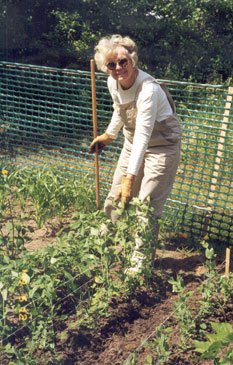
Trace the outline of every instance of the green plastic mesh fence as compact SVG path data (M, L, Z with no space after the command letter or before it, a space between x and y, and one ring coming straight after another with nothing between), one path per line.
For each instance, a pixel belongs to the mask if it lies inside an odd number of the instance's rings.
M93 136L91 81L90 72L67 70L0 62L0 154L3 161L19 166L30 165L34 166L52 165L61 170L80 176L86 175L87 179L94 180L95 174L93 155L88 154L88 148ZM207 234L212 238L232 244L233 222L233 115L232 106L233 88L218 86L160 80L166 83L175 101L183 130L182 156L175 184L165 207L164 216L169 217L172 226L181 232L190 234L196 237L203 237ZM111 179L122 144L122 135L99 156L101 197L103 200L111 184ZM96 85L98 128L99 134L104 131L111 117L112 109L112 102L107 89L105 74L96 73Z

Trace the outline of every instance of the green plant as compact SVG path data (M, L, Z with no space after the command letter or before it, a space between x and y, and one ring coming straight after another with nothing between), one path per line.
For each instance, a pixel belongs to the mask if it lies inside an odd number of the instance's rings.
M37 201L35 195L39 187L43 186L51 195L51 203L45 212L37 211L40 223L44 222L44 217L55 213L53 209L57 208L57 213L64 214L69 205L73 206L80 204L81 208L84 204L85 196L89 196L89 202L93 193L89 194L88 189L83 189L71 179L63 177L51 171L47 174L31 172L28 168L10 173L4 168L0 177L0 193L2 208L1 213L1 226L0 275L1 279L0 286L0 334L2 351L10 359L15 359L19 362L25 360L28 364L34 363L30 360L34 353L46 349L53 352L56 340L53 323L58 321L57 316L64 302L64 298L68 297L70 301L82 298L79 281L75 282L80 274L86 282L90 271L90 266L80 265L82 254L82 247L76 251L76 241L72 247L65 241L60 241L58 245L54 245L34 253L26 252L24 246L27 230L20 222L21 218L17 213L28 206L32 201L45 209L41 195ZM81 204L76 200L82 195ZM82 268L85 272L85 276L81 274ZM20 336L20 345L16 345ZM96 258L93 254L92 262ZM89 259L87 265L91 264ZM21 209L18 209L20 203ZM73 254L77 251L77 255Z
M130 355L129 359L128 357L126 361L124 361L123 365L137 365L137 363L138 355L136 351L134 351L132 355L131 357Z
M148 347L156 354L154 355L148 355L146 359L146 364L151 365L164 365L168 359L171 352L169 341L171 329L170 328L166 328L161 325L156 328L155 335L155 337L149 342Z
M134 244L135 232L140 234L142 238L149 238L148 222L144 221L138 228L138 211L141 215L147 215L148 207L141 204L137 201L131 202L128 210L123 209L118 223L114 225L108 220L103 212L95 210L93 195L90 187L85 187L83 183L60 175L56 172L44 169L33 171L26 169L5 174L1 181L3 201L11 201L12 206L5 204L5 211L10 210L14 219L13 224L15 239L27 234L20 222L21 217L17 216L18 206L27 213L27 208L33 211L35 206L35 218L40 227L53 214L66 214L68 209L74 212L70 218L70 222L60 230L56 243L34 252L23 251L17 255L5 249L0 251L0 275L1 279L0 288L1 299L0 304L0 328L2 352L11 361L20 362L25 361L29 364L33 364L32 358L37 356L43 351L48 351L52 357L56 356L55 351L57 336L55 329L59 322L65 319L69 313L67 308L71 308L72 313L76 313L77 319L73 323L74 328L90 327L95 326L99 318L109 315L109 306L113 298L125 295L133 290L134 285L125 280L124 268L128 265L130 255ZM4 223L3 231L9 234ZM16 202L12 205L12 196Z
M150 247L153 237L153 225L151 221L151 209L147 203L143 204L137 199L132 200L126 210L124 206L119 207L119 220L114 224L108 220L103 212L95 209L93 189L84 182L89 178L79 181L52 169L45 168L33 170L26 168L9 173L7 169L2 169L0 176L0 201L2 208L0 212L1 223L0 278L0 321L1 353L13 364L25 363L32 365L37 363L38 358L42 359L43 353L49 354L51 361L56 358L57 340L67 335L66 329L59 338L56 328L72 313L75 318L68 326L67 331L95 328L101 318L110 314L109 308L113 300L133 293L137 285L149 285L151 270L149 261L137 280L126 280L125 270L130 264L130 259L135 243L135 237L139 236L145 243L145 253L150 257ZM34 252L25 251L24 245L30 227L24 225L24 217L33 212L39 227L52 217L61 218L69 214L69 222L57 233L56 242ZM178 321L182 347L187 345L186 340L195 334L196 321L188 305L194 293L185 291L183 278L179 276L174 280L170 280L174 291L179 296L173 311ZM232 281L215 276L214 251L205 243L207 261L206 284L202 286L204 307L200 311L198 318L201 322L202 315L206 313L207 302L212 300L211 294L221 292L223 302L232 295ZM148 364L164 364L170 353L169 342L169 330L160 325L156 330L156 337L148 346L157 353L147 358ZM136 364L138 355L136 351L128 364ZM41 188L43 193L38 193Z
M172 291L178 294L178 297L175 303L174 308L174 315L178 322L180 337L180 343L183 347L187 346L188 341L195 332L196 328L196 320L193 315L192 311L189 308L188 302L193 295L193 291L186 291L184 285L184 281L182 277L178 275L176 280L170 278L169 282L172 286Z
M200 300L200 304L199 313L197 314L197 318L201 318L211 312L212 309L216 306L218 301L221 299L219 295L220 293L221 280L221 276L217 270L216 271L216 266L215 261L216 255L213 248L212 248L207 241L202 241L201 244L205 251L205 259L206 257L204 268L205 266L205 279L200 287L200 291L202 296L202 300Z
M28 232L33 230L30 225L24 226L20 223L19 218L15 216L15 208L17 204L17 192L13 183L13 174L10 174L8 170L2 168L2 176L0 177L1 207L0 216L1 220L0 225L0 251L7 255L12 259L18 258L25 249L24 245L28 238Z
M206 334L207 341L194 341L195 351L200 352L203 359L210 359L214 360L214 365L231 365L233 362L233 328L231 324L227 323L219 323L211 322L211 326L215 333Z
M87 177L78 180L73 176L60 172L55 169L45 165L41 170L41 168L33 169L26 168L16 171L12 175L12 179L17 189L17 193L18 199L21 204L21 208L25 208L26 202L30 202L31 205L32 215L40 228L48 220L55 216L58 220L72 209L85 209L88 211L93 209L94 193L94 189L90 183L87 188L86 180L89 178Z

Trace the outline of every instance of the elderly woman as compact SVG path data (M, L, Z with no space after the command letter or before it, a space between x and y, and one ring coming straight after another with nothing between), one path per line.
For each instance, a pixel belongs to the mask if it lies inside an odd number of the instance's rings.
M159 229L157 221L162 213L165 202L172 188L180 157L180 150L181 130L172 98L164 86L151 76L137 67L138 56L136 43L130 38L117 35L101 38L95 49L95 61L98 69L108 74L108 88L113 101L113 112L111 120L104 134L98 136L92 141L90 150L94 153L96 144L99 150L111 143L116 139L119 132L123 127L124 143L114 175L111 188L104 205L104 210L114 223L117 218L114 201L121 201L126 203L133 197L138 195L142 203L149 197L150 203L154 210L154 243L152 249L152 256L154 260L155 247ZM142 269L145 259L143 246L145 245L140 239L136 239L134 252L131 261L132 265L131 273L137 273Z

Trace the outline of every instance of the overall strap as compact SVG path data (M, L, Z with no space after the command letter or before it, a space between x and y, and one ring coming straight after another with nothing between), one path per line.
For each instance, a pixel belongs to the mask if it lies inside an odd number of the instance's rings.
M165 83L161 83L156 80L156 79L151 76L150 76L146 78L141 82L141 83L138 88L136 92L136 99L138 98L139 92L140 92L142 88L143 82L151 80L153 82L159 84L162 89L165 93L169 103L172 109L173 113L177 112L176 111L176 109L175 104L171 95Z
M165 83L160 83L161 88L162 88L166 95L169 103L172 109L173 113L177 112L176 111L176 109L174 101Z

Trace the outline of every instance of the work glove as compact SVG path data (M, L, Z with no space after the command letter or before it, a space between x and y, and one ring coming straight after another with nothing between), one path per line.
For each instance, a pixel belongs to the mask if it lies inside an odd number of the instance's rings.
M96 145L98 146L98 151L100 151L107 145L113 142L114 139L110 137L107 133L105 133L101 135L96 137L92 142L90 146L89 151L90 153L94 153Z
M120 188L118 190L115 195L114 199L115 201L119 201L119 200L123 203L128 203L131 199L133 196L133 184L134 180L132 178L126 177L122 177L121 184Z

